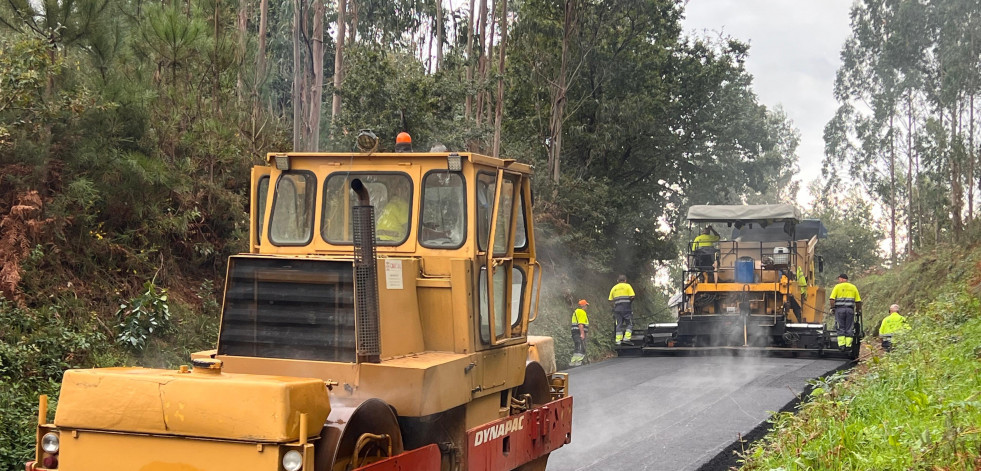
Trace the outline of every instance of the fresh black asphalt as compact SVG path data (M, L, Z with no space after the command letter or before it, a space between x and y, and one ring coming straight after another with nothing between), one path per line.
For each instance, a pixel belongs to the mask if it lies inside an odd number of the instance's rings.
M811 357L789 358L770 356L717 354L706 355L688 354L680 356L622 357L569 370L571 392L574 397L572 443L552 453L548 462L548 471L625 470L677 471L688 470L713 471L727 469L738 464L732 451L742 448L741 440L756 440L765 433L767 420L774 411L791 410L809 389L809 381L829 374L848 365L844 360Z

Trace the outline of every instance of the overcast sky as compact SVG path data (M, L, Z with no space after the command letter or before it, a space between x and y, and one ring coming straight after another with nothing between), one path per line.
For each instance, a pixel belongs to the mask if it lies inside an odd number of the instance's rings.
M684 26L688 33L717 37L720 32L749 43L751 47L746 64L749 73L754 76L753 87L761 102L768 107L782 106L802 135L799 149L802 190L799 203L810 204L805 185L810 180L819 177L824 148L823 127L832 118L837 105L833 95L834 76L840 65L840 51L843 43L850 32L848 15L852 0L689 0L685 12Z

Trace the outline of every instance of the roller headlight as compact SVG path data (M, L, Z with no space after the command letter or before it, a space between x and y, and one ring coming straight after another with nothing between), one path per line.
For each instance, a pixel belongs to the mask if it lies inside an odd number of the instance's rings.
M41 447L45 452L53 454L58 453L60 446L60 442L59 435L54 432L47 432L42 438L41 443Z
M303 458L301 453L295 450L290 450L284 454L282 461L282 465L286 471L297 471L301 469L303 462Z

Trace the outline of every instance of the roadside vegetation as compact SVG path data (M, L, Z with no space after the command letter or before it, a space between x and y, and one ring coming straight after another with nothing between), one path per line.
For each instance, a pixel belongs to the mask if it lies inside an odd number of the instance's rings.
M895 336L893 352L884 353L870 337L860 364L850 373L841 373L816 381L809 401L796 413L781 413L772 418L774 430L744 453L744 470L851 470L892 469L981 470L981 246L972 250L947 246L914 258L897 269L860 278L869 334L877 333L876 325L886 315L888 304L899 303L912 328Z

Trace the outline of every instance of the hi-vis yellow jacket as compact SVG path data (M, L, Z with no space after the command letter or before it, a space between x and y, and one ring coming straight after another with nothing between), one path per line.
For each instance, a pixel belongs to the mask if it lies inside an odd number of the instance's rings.
M890 315L883 319L879 331L879 336L890 336L897 331L910 329L910 327L907 323L905 317L896 312L892 312Z

